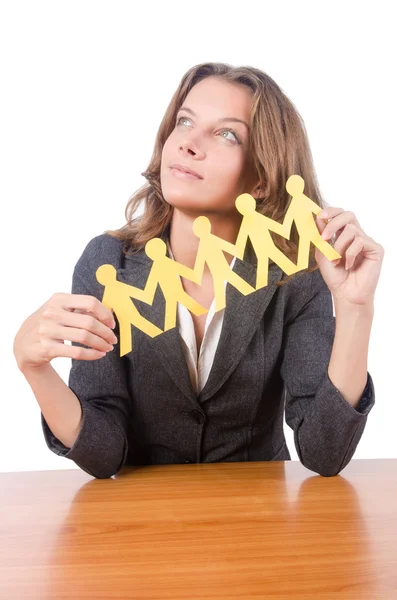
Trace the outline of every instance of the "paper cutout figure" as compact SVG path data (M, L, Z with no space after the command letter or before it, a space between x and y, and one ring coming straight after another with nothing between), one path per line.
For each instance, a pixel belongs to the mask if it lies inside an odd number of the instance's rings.
M297 266L299 271L308 268L310 243L313 243L326 258L331 261L342 257L328 242L323 239L311 214L319 215L322 210L319 206L303 193L305 184L303 178L298 175L291 175L287 181L286 186L287 191L292 197L290 205L286 213L283 224L286 230L290 231L293 220L299 235L299 242Z
M228 282L240 291L245 296L268 285L268 262L270 257L288 276L308 267L310 244L313 243L324 256L331 261L342 257L327 241L322 239L313 216L318 214L323 210L304 193L304 179L298 175L291 175L287 181L286 188L292 199L282 224L256 212L256 200L249 194L241 194L236 200L236 207L243 217L235 246L211 233L211 223L207 217L201 216L196 218L193 225L193 232L200 240L194 268L191 269L166 256L166 245L162 239L154 238L146 243L145 249L147 256L154 261L144 290L116 280L116 269L111 265L103 265L96 270L97 279L105 288L102 302L110 309L114 310L120 324L120 357L132 350L131 325L135 326L152 337L156 337L163 331L141 316L130 299L134 298L152 305L157 285L161 288L166 302L164 332L172 328L176 326L177 303L181 303L196 316L206 313L207 309L193 299L183 288L180 276L201 285L205 263L207 264L213 278L216 312L226 307L226 292L224 281ZM245 246L249 236L258 260L257 267L256 290L232 270L224 255L224 251L243 260ZM298 260L296 265L275 246L270 231L289 239L293 221L299 234Z
M200 216L195 219L193 226L193 232L200 240L194 270L198 279L201 282L205 264L206 262L213 278L214 285L215 307L215 312L224 308L226 304L226 290L224 284L225 280L238 289L244 295L248 295L256 290L231 269L223 252L227 252L233 255L237 256L236 246L211 233L211 223L208 218L204 216Z
M104 296L102 302L107 308L114 311L119 322L120 340L120 357L132 351L132 340L131 325L133 325L151 337L155 337L164 332L139 314L138 310L131 301L130 298L134 298L150 304L146 299L144 291L131 285L121 282L116 279L117 272L114 266L110 264L104 264L99 267L96 272L96 277L99 283L105 286Z
M146 301L152 304L157 285L159 285L163 293L166 303L164 331L171 329L176 326L177 304L178 302L182 304L195 315L199 316L209 311L187 294L183 288L179 275L198 284L200 283L193 270L166 256L166 245L162 239L158 238L154 238L146 243L145 248L146 254L154 261L144 290Z
M250 239L257 258L257 266L256 289L257 290L268 285L268 270L269 258L273 260L287 275L291 275L295 273L299 270L296 264L286 257L282 251L275 245L270 233L271 230L289 240L292 220L288 229L284 224L278 223L266 216L256 212L256 200L249 193L244 193L237 198L235 204L237 209L243 216L239 232L236 242L237 255L239 259L243 259L244 251L248 236Z

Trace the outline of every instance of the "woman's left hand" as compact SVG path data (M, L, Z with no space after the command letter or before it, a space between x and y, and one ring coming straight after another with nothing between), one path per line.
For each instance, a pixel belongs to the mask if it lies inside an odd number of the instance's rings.
M322 275L335 300L345 301L353 305L373 305L375 292L379 277L384 254L384 248L367 235L362 229L354 213L333 207L327 207L316 219L317 226L323 238L328 241L335 235L334 249L343 257L337 261L329 261L316 247L315 257Z

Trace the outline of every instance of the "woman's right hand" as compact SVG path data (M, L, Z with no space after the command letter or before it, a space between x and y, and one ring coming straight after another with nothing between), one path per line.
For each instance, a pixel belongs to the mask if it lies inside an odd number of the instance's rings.
M62 293L56 293L42 306L24 321L15 338L13 350L18 366L21 371L27 368L43 366L58 357L67 357L79 360L95 360L101 358L113 349L113 344L117 343L117 339L112 330L116 326L112 312L93 296ZM82 344L90 348L85 348L64 344L65 340Z

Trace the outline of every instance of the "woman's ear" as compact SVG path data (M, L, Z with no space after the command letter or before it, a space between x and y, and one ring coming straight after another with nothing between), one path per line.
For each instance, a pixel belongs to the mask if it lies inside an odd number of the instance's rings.
M265 196L265 192L263 188L260 183L257 183L251 191L250 193L253 197L257 199L266 197Z

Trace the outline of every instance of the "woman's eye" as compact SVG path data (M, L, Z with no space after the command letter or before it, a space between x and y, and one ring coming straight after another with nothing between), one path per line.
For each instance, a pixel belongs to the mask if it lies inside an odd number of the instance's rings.
M233 138L225 138L226 139L230 139L232 142L234 138L234 141L239 142L239 139L235 133L231 130L223 130L221 135L226 134L224 133L233 135Z
M188 121L190 120L186 117L183 117L183 116L179 118L177 122L177 124L180 124L182 120L183 121Z

